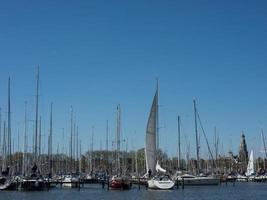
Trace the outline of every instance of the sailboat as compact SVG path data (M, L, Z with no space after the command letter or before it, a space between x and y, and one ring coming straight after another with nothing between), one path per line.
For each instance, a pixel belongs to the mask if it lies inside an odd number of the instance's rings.
M220 181L219 177L215 176L206 176L200 173L200 165L199 146L199 136L197 124L197 119L198 115L196 105L195 99L193 102L194 106L195 131L196 141L196 153L197 161L196 172L196 176L195 176L191 174L183 174L179 171L173 176L173 180L178 180L180 183L183 182L183 184L188 185L217 185L221 182ZM205 137L208 147L209 148L209 147L206 136ZM209 150L209 151L213 159L210 149ZM178 130L179 128L179 123L178 125Z
M153 189L159 189L164 190L171 189L174 187L174 183L168 175L166 175L166 170L162 168L157 160L157 148L156 148L158 125L158 85L155 93L150 113L148 120L146 132L145 151L146 164L146 168L148 177L148 188Z
M110 184L110 188L113 189L118 189L123 190L130 189L131 187L131 183L129 177L124 173L122 173L120 161L120 152L121 132L121 125L120 127L121 119L121 109L119 104L117 107L117 126L116 137L117 143L116 156L116 166L117 172L111 179Z
M16 179L12 177L12 164L11 145L11 118L10 91L10 76L8 79L8 124L7 129L4 121L4 127L3 146L3 155L2 168L0 180L0 190L13 190L15 189L17 185L15 180Z
M39 101L39 66L37 66L36 81L36 99L35 126L34 146L34 150L33 154L34 160L33 165L31 168L31 174L26 176L22 176L19 180L19 182L18 189L24 191L38 191L46 189L48 186L47 182L44 180L40 172L40 169L38 169L38 157L40 152L38 152L38 121Z
M247 170L246 175L248 178L248 180L254 180L255 178L254 162L254 159L253 150L251 150L249 160L247 167Z

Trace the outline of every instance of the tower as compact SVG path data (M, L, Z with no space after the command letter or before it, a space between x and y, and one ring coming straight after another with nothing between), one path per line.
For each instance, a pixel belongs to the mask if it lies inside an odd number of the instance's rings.
M240 144L239 155L239 164L240 162L239 169L241 173L244 173L245 172L247 167L248 161L248 154L247 147L245 139L245 137L244 133L242 133L241 138Z

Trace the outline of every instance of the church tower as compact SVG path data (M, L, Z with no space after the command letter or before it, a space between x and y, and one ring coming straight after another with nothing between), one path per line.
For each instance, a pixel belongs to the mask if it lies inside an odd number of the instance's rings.
M246 172L246 170L248 162L248 154L247 147L245 139L245 137L244 133L242 133L241 138L240 144L239 155L239 163L240 163L239 167L239 171L242 173Z

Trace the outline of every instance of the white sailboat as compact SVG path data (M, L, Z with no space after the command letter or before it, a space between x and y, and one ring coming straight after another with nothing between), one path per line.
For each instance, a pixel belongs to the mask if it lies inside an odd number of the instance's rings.
M251 151L248 164L247 166L247 170L246 175L247 176L249 180L254 180L255 178L254 162L254 158L253 151L252 149Z
M170 177L165 174L166 170L162 168L157 160L157 158L156 139L157 135L158 103L158 88L157 88L153 101L148 121L147 126L146 133L145 152L146 162L146 166L148 178L148 188L153 189L163 189L161 190L171 189L174 187L174 183L170 178Z

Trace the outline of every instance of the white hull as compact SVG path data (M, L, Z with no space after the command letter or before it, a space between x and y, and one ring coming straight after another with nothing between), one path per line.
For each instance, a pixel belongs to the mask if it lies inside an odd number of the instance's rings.
M67 177L63 179L63 183L62 185L63 187L72 188L77 188L78 186L78 179L76 178L71 177Z
M171 180L170 179L168 180L164 180L150 179L152 180L148 180L148 188L151 189L167 190L172 189L174 187L175 183Z
M242 182L247 182L248 181L248 177L246 177L248 176L238 175L236 179L237 181Z
M74 183L63 183L63 185L61 186L68 188L77 188L78 186L78 182Z

